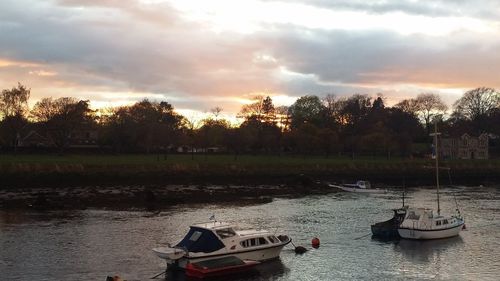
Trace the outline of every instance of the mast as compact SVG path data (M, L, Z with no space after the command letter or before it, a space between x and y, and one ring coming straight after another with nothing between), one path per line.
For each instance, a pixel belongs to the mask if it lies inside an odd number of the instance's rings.
M439 159L438 142L438 135L441 134L437 132L437 119L435 122L434 134L429 134L434 137L435 149L435 156L436 176L437 195L437 199L438 208L437 210L439 216L440 214L440 201L439 178L439 162L438 157Z

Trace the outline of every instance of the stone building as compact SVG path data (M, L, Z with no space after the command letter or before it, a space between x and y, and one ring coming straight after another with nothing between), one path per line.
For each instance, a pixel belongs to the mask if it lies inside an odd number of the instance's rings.
M467 134L465 134L458 138L440 138L440 157L444 159L489 159L489 147L488 142L489 138L487 134L482 134L478 137L472 137Z

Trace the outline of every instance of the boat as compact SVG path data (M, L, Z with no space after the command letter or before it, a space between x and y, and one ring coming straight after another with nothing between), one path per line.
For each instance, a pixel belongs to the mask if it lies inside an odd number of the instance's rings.
M200 279L217 277L234 274L245 272L252 269L257 265L261 263L253 260L242 260L236 257L232 256L228 256L226 257L187 264L185 271L185 276L193 278Z
M393 209L394 215L392 218L386 221L376 223L371 225L372 237L377 239L386 240L393 240L401 238L398 231L400 225L404 219L406 214L407 209L404 205L403 208Z
M454 215L442 215L440 207L439 173L439 171L438 135L437 128L437 124L435 124L435 129L433 134L431 134L434 138L434 145L436 176L437 213L434 213L434 210L427 208L408 208L404 219L401 223L398 229L398 232L401 237L407 239L424 240L439 239L457 236L464 225L464 219L461 215L457 205L456 212L458 213Z
M185 269L187 264L231 256L244 260L252 260L261 262L278 258L284 246L291 243L291 239L286 235L276 235L266 230L247 229L241 230L234 224L223 222L212 221L191 225L189 231L182 240L173 246L168 244L162 247L154 248L153 251L158 257L167 261L167 267L172 266Z
M386 193L387 191L386 189L372 188L371 189L371 185L369 181L364 181L360 180L353 184L343 184L339 185L333 184L329 184L330 187L332 187L340 189L344 191L350 192L369 193Z

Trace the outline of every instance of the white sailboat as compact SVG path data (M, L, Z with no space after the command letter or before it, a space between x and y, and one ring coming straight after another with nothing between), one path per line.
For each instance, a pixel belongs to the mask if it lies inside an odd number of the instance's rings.
M408 208L404 219L398 228L398 232L401 237L407 239L425 240L446 238L456 236L458 235L464 224L464 219L457 208L457 215L442 215L440 207L439 172L439 164L438 160L439 156L438 149L438 140L437 125L435 125L435 132L430 135L434 136L435 150L436 177L437 197L437 213L436 215L432 209L424 208Z

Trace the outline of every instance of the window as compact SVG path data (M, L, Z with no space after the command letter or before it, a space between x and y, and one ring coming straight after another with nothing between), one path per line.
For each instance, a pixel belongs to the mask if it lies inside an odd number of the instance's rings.
M274 244L275 243L279 243L278 239L274 236L268 236L269 241Z
M257 238L253 238L245 240L241 242L240 241L241 246L245 248L250 247L258 246L260 245L264 245L268 244L268 242L264 237L261 237ZM274 238L276 241L278 240L274 237ZM278 242L273 242L276 243Z
M226 228L228 229L224 229L216 230L217 235L222 239L228 238L236 235L236 233L230 228Z
M414 211L410 211L407 217L408 219L415 220L419 220L419 218L420 216L416 214L415 213Z
M250 239L250 246L256 246L257 244L257 240L255 239Z
M441 221L436 221L436 226L440 226L441 225Z
M203 233L199 231L195 231L191 236L189 239L191 241L197 241L202 234Z
M443 222L443 224L448 224L448 220L446 218Z

